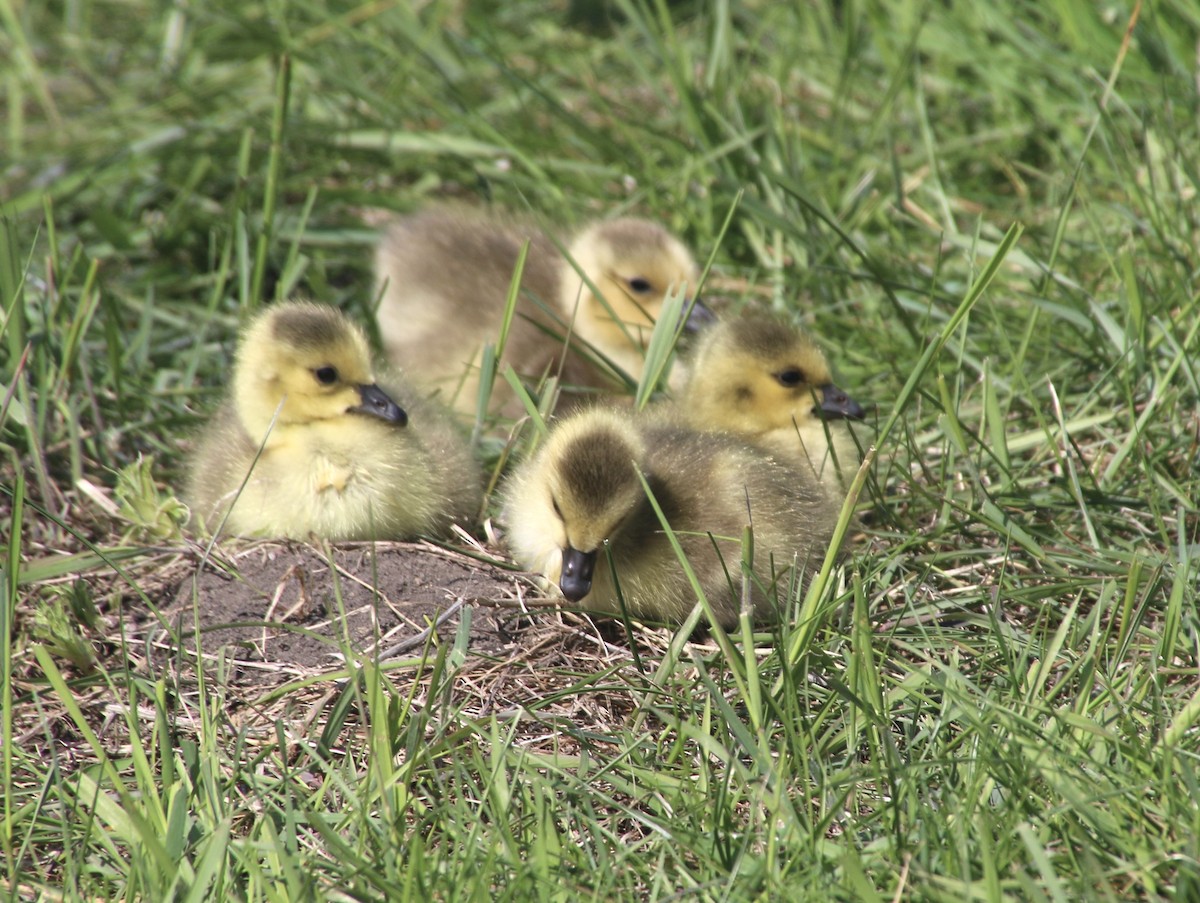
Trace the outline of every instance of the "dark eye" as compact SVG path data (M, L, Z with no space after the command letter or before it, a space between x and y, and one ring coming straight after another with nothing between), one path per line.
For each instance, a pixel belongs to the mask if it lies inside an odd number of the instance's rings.
M555 515L561 520L564 520L562 512L558 503L556 499L552 498L552 504Z
M652 290L653 286L649 281L641 277L635 277L628 280L628 284L631 290L638 294L644 294Z
M794 387L800 385L805 382L804 372L796 368L792 368L780 372L775 375L777 379L784 387Z
M332 366L324 366L313 370L316 379L323 385L331 385L338 380L338 372L336 368Z

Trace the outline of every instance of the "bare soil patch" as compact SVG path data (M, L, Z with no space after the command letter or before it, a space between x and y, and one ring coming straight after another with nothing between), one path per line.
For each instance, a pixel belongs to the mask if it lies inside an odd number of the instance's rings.
M230 724L263 742L283 724L301 733L326 719L355 684L360 662L380 662L388 682L423 706L450 706L458 718L515 717L530 738L553 737L557 750L565 748L556 724L601 735L656 694L651 676L674 634L670 629L634 624L631 635L620 621L572 611L543 596L529 576L460 551L423 543L310 544L293 542L233 540L207 553L193 541L173 546L118 549L101 557L66 555L53 576L29 584L20 617L29 618L56 595L82 586L97 605L97 621L75 625L96 656L90 666L80 666L50 648L67 678L75 681L75 704L114 756L129 744L124 682L165 681L175 730L182 738L200 733L204 700L219 699ZM40 704L20 707L14 720L15 736L25 745L71 749L85 763L92 755L69 710ZM45 680L29 642L14 650L15 682L20 693L31 692ZM357 719L342 711L338 731L362 729ZM433 664L446 654L453 658L444 669Z
M419 653L435 630L441 641L453 641L460 630L465 630L470 651L501 656L513 644L523 600L540 595L524 575L425 543L372 543L319 547L298 543L264 542L225 551L222 557L202 561L179 581L163 614L169 627L155 638L155 645L164 651L199 654L204 660L224 662L224 679L235 683L274 684L281 680L344 668L347 656L392 658Z

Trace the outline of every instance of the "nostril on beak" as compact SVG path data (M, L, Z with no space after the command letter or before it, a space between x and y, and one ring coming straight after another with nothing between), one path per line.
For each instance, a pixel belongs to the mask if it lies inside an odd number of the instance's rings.
M814 413L826 419L849 419L862 420L865 416L865 411L862 406L832 382L819 387L822 395L822 402L814 408Z
M381 388L375 384L359 386L361 404L352 410L369 415L403 426L407 425L407 413Z
M562 572L559 585L564 597L573 602L580 602L591 590L593 573L597 555L596 551L584 553L569 546L563 550Z

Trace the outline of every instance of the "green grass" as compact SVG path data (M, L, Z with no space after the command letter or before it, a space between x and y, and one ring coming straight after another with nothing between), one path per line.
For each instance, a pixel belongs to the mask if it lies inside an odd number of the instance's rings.
M0 583L0 886L11 899L541 899L1186 900L1200 895L1200 419L1200 143L1195 56L1200 20L1193 3L767 3L614 1L614 24L588 31L539 3L358 2L0 3L3 133L0 161L0 515L11 524ZM697 642L645 631L620 655L567 631L555 656L540 649L521 681L483 685L463 643L434 644L403 663L354 666L351 680L291 684L261 700L177 662L160 663L127 636L126 617L162 603L157 576L168 539L185 438L221 393L238 320L260 304L299 292L366 317L374 304L366 208L406 209L453 194L567 223L626 210L663 220L713 266L708 294L758 298L800 312L830 351L842 385L876 406L878 453L865 485L866 536L766 644ZM104 511L81 481L109 488L142 454L164 487L135 526Z

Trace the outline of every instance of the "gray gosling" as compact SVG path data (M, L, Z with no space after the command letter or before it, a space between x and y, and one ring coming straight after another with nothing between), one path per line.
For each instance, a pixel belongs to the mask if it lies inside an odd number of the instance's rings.
M685 380L675 402L663 410L695 429L727 433L742 438L781 458L799 464L817 476L834 498L841 499L860 462L858 447L846 421L864 419L864 408L834 383L826 355L806 333L782 317L754 312L719 321L701 334L687 364Z
M777 598L787 603L791 565L806 575L819 567L830 544L838 512L817 483L802 472L739 440L595 407L560 421L539 451L519 468L507 486L503 516L509 549L520 564L558 587L565 598L595 612L621 612L621 598L630 614L644 619L679 623L687 617L697 598L638 477L641 472L681 545L718 622L727 629L738 623L742 594L741 539L745 525L753 525L753 571L757 575L752 594L753 620L768 621L778 618Z
M596 223L580 231L567 245L569 256L598 291L602 301L545 234L530 225L490 219L464 208L435 208L395 220L377 248L376 275L383 292L378 312L379 327L387 355L442 391L459 411L473 415L477 406L479 366L483 344L498 341L508 291L523 242L530 241L518 301L501 362L510 363L528 386L548 375L558 375L564 391L619 389L618 377L596 360L596 351L635 380L641 377L646 346L667 292L685 287L693 293L698 285L698 269L689 251L665 229L644 219L624 218ZM524 410L505 381L496 378L489 411L514 419Z
M453 522L469 526L481 506L480 472L450 416L397 377L376 382L367 341L361 329L336 308L304 302L274 304L250 323L239 341L231 394L204 431L191 464L187 493L191 508L208 530L215 530L227 512L226 529L238 535L305 539L312 535L333 540L395 539L445 534Z

